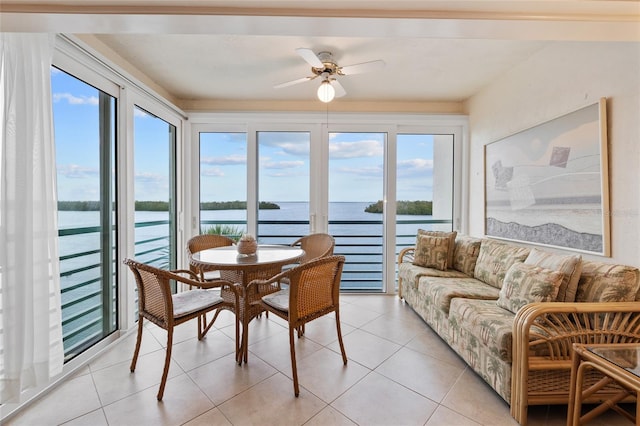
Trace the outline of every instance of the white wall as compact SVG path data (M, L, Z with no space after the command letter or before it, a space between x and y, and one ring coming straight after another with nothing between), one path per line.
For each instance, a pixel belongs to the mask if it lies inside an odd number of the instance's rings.
M497 79L467 102L470 132L469 207L469 234L477 236L484 235L484 210L483 145L593 103L602 97L607 97L609 159L611 234L611 260L588 255L583 257L640 266L640 43L578 42L551 43Z

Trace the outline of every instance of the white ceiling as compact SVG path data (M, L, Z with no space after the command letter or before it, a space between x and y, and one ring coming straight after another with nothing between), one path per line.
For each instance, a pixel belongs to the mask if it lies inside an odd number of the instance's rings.
M386 68L374 73L339 77L348 95L337 101L387 101L410 102L463 101L539 50L551 43L561 43L610 41L617 42L640 41L640 3L636 1L449 1L385 1L359 0L318 2L308 0L260 1L192 1L180 3L160 0L100 1L87 2L78 0L54 1L1 0L0 24L4 31L46 31L83 34L94 33L96 40L121 57L177 100L276 101L314 101L318 80L280 89L272 88L276 84L310 75L310 66L293 51L297 47L307 47L317 51L331 51L340 66L380 59L386 61Z
M386 62L385 69L372 73L338 77L350 100L417 101L459 101L467 98L509 68L522 61L542 46L544 42L497 40L396 39L388 38L271 36L231 35L99 35L99 39L144 72L154 81L180 99L291 100L313 100L320 79L280 89L272 88L277 84L312 75L311 67L293 51L299 47L307 47L316 51L330 51L340 66L381 59Z

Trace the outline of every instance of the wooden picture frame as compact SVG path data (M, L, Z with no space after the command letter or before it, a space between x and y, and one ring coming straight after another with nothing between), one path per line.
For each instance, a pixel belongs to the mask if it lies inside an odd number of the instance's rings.
M488 144L484 146L485 168L485 236L523 242L606 256L610 256L610 229L606 105L606 98L601 98L598 102Z

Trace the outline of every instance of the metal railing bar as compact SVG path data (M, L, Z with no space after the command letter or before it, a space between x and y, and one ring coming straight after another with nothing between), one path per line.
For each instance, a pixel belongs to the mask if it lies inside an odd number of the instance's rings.
M61 294L64 294L74 290L76 290L86 286L100 281L102 277L98 277L93 279L81 282L74 285L65 287L61 289Z

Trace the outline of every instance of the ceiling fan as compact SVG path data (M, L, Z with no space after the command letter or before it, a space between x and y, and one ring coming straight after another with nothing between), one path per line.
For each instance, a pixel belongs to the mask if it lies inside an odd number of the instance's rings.
M336 76L345 76L375 71L384 67L386 63L382 60L377 60L341 67L334 60L331 52L322 51L317 54L310 49L306 48L299 48L295 50L297 54L310 64L313 75L301 78L276 85L274 88L278 89L312 80L321 77L322 81L317 93L320 100L324 102L329 102L335 97L341 97L346 95L346 91L336 78Z

